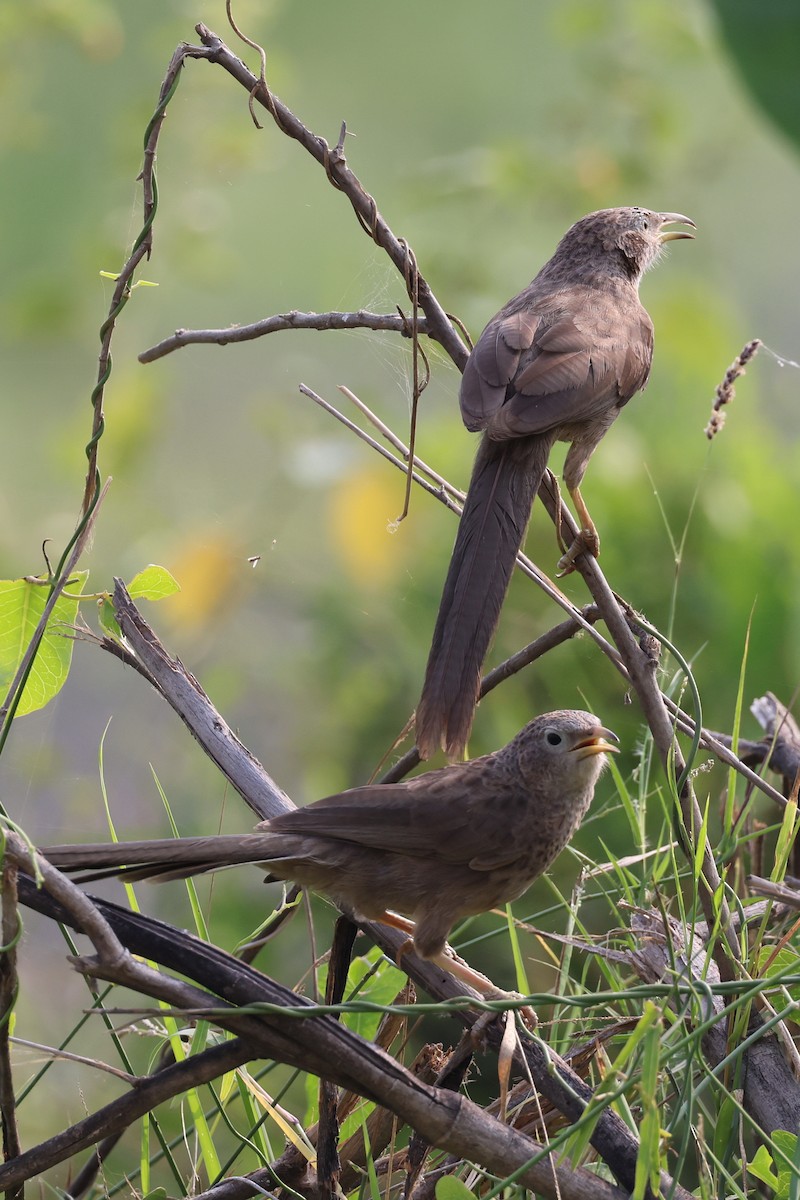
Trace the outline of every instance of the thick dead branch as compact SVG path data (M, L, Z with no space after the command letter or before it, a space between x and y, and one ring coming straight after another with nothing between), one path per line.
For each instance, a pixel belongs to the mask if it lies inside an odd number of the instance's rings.
M413 1128L423 1130L433 1143L503 1176L528 1164L519 1182L547 1196L568 1195L576 1200L618 1200L618 1193L586 1171L566 1171L549 1160L530 1165L530 1160L543 1150L534 1141L493 1119L465 1097L423 1083L372 1043L366 1042L327 1015L304 1020L274 1012L255 1015L253 1006L264 1005L296 1008L311 1003L223 952L170 926L86 896L72 914L21 874L20 895L23 902L80 929L87 904L97 911L90 923L113 928L132 953L74 961L79 970L138 991L195 1014L200 1013L248 1043L251 1056L277 1059L331 1080L390 1109ZM31 1159L23 1156L0 1167L0 1189L5 1189L31 1176ZM133 955L164 963L199 985L187 984L151 969ZM100 1133L95 1129L61 1152L58 1162L95 1141ZM65 881L68 899L75 886Z
M669 919L668 929L661 914L657 912L635 912L630 924L638 942L637 950L631 955L632 964L642 979L653 982L673 977L677 969L677 980L696 983L698 998L704 1006L703 1019L720 1016L704 1034L702 1040L703 1053L712 1069L729 1057L732 1047L729 1041L729 1020L721 1015L726 1003L722 997L711 995L705 984L719 981L720 975L716 965L708 960L708 946L697 934L687 939L685 930L675 919ZM787 1041L770 1032L757 1036L764 1023L760 1015L752 1012L747 1037L756 1034L755 1040L744 1050L744 1108L761 1130L769 1135L777 1129L796 1130L800 1124L800 1085L787 1058Z

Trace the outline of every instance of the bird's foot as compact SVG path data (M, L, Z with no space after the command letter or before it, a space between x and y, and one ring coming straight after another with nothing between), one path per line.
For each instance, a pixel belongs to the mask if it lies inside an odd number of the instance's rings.
M395 965L402 970L402 960L405 955L414 951L415 947L414 946L413 938L409 936L402 943L396 952L395 957Z
M500 989L485 975L471 967L454 953L451 946L447 946L445 951L434 960L440 966L475 990L486 1000L517 1001L524 999L520 993ZM538 1026L538 1018L533 1008L529 1005L523 1005L518 1010L525 1026L533 1031ZM497 1014L492 1011L485 1014L491 1022Z
M595 558L599 557L600 543L596 529L593 526L589 528L582 528L576 536L572 543L559 560L558 565L557 578L562 578L575 570L575 561L583 553L589 553Z
M537 1012L530 1004L523 1004L516 1010L526 1028L531 1032L535 1031L539 1024ZM484 996L488 1000L519 1001L524 999L523 995L515 991L508 991L494 987Z

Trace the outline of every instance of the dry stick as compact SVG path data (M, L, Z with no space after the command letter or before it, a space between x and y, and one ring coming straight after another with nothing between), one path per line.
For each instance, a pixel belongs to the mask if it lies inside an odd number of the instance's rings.
M175 351L190 345L215 345L222 346L250 341L273 333L291 330L312 330L319 331L364 329L397 333L409 338L410 334L408 319L402 314L394 313L383 314L362 310L354 312L329 311L325 313L303 312L293 310L244 325L235 325L220 329L204 329L200 330L178 329L174 334L139 354L138 362L149 364ZM428 323L424 318L418 321L418 334L428 335Z
M157 200L155 169L157 143L166 113L166 107L179 79L180 72L187 57L208 57L207 49L182 44L174 53L161 87L155 116L149 125L144 150L141 178L143 186L144 218L142 230L128 259L116 279L107 318L100 330L101 348L98 363L97 382L92 394L93 417L91 435L87 448L88 467L83 502L83 513L90 511L97 488L97 465L98 445L104 429L103 402L105 387L111 372L111 344L118 316L130 297L130 285L137 268L144 259L149 259L152 249L152 228Z
M179 660L171 658L132 602L123 582L116 578L113 599L115 612L120 628L157 689L179 715L193 736L245 801L261 819L277 815L295 806L244 746L210 702L197 680L185 670Z
M78 970L153 997L185 1012L205 1012L214 1023L240 1037L248 1047L248 1058L271 1057L329 1079L395 1111L410 1127L424 1129L446 1150L482 1162L488 1170L502 1176L526 1165L542 1148L532 1139L500 1124L470 1100L423 1083L384 1052L324 1014L310 1020L240 1012L237 1007L264 1003L297 1006L304 1003L301 997L215 948L161 922L154 922L100 900L94 904L66 879L57 887L61 897L74 911L51 914L82 929L82 915L88 912L97 956L71 960ZM558 1188L564 1200L620 1200L620 1192L585 1170L569 1171L558 1169ZM94 935L100 925L113 926L138 955L173 965L179 957L181 974L202 981L199 987L157 972L128 952L116 953L112 939L108 956ZM58 1144L57 1162L97 1140L106 1130L95 1114L71 1129L71 1145ZM0 1167L0 1191L31 1176L37 1148ZM555 1200L551 1166L540 1163L526 1168L519 1182ZM46 897L37 894L29 879L26 901L47 912ZM51 893L54 873L47 863L46 889ZM151 930L161 934L161 948L147 935ZM139 1095L125 1097L129 1114ZM41 1157L36 1159L38 1171L43 1169Z
M334 417L348 429L398 469L405 474L407 470L407 465L384 448L373 438L312 389L301 383L297 386L300 393L311 399L320 407ZM414 472L413 477L415 482L430 494L441 500L449 510L459 516L461 508L450 499L450 495L455 494L455 489L449 488L445 491L442 487L435 487L422 476ZM423 467L417 459L413 465Z
M755 771L740 757L733 753L728 735L715 733L704 728L700 732L700 745L714 755L719 761L735 770L750 784L762 792L765 796L781 806L785 806L786 798L778 790ZM690 736L694 736L696 724L693 718L679 707L672 698L662 693L662 700L667 710L675 719L676 729ZM738 747L757 747L761 749L760 759L764 762L769 756L769 746L764 743L751 743L740 739Z
M10 1024L18 993L17 957L16 950L20 934L20 926L17 905L17 867L6 858L2 867L2 945L0 949L0 1115L2 1120L3 1153L4 1161L17 1156L21 1150L16 1118L15 1093L10 1051ZM6 1193L13 1200L24 1195L21 1186Z
M677 780L683 772L685 764L657 680L656 663L642 651L596 559L586 552L578 556L575 565L589 588L620 653L650 729L667 778ZM725 943L725 948L715 941L714 956L723 979L732 979L739 973L733 963L740 964L740 953L727 902L720 893L721 881L710 843L706 836L702 850L701 874L704 885L699 888L700 900L710 928L718 921ZM687 853L691 860L703 823L691 780L686 778L678 796L684 829L689 842ZM559 516L560 500L551 489L547 473L540 494L554 520ZM577 536L577 526L569 512L564 508L559 517Z
M227 46L221 39L203 24L197 24L196 30L208 52L205 56L209 61L221 66L235 79L270 113L281 132L299 142L325 170L331 184L345 195L350 202L362 227L380 248L384 249L406 282L409 297L413 302L415 290L418 304L427 318L427 334L439 342L461 371L468 356L468 350L451 321L434 296L426 280L415 268L408 244L394 234L379 212L374 198L368 194L353 171L348 167L341 143L332 149L325 139L311 132Z
M410 450L394 432L349 388L339 384L339 391L349 399L367 418L383 436L401 455L404 462L408 463L410 456ZM467 494L451 484L442 476L415 454L413 465L462 506ZM338 413L329 405L328 410L341 418L342 414Z

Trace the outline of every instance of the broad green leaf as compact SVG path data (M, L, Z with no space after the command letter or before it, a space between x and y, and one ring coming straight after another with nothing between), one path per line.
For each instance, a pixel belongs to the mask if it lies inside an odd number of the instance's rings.
M73 575L70 583L56 602L16 713L21 716L41 709L58 693L66 680L70 668L74 643L69 628L75 624L80 594L88 577L89 571L79 571ZM23 579L0 581L0 693L6 694L47 603L49 588L30 583Z
M798 1195L800 1175L798 1159L800 1152L800 1143L796 1134L783 1130L774 1130L772 1136L772 1140L777 1148L792 1160L792 1170L786 1167L783 1160L776 1157L776 1165L778 1169L779 1182L776 1191L775 1200L796 1200Z
M435 1192L436 1200L475 1200L474 1195L462 1180L454 1176L446 1175L439 1179L435 1186Z
M127 587L131 598L141 598L153 601L159 600L174 594L180 591L180 585L166 568L156 565L150 565L134 576Z
M345 996L356 1001L367 1001L372 1004L387 1005L392 1003L407 981L405 974L388 962L378 947L373 947L365 955L354 958L350 965ZM381 1012L356 1012L344 1014L341 1019L346 1026L369 1042L374 1038L382 1017ZM318 1119L318 1080L309 1074L306 1079L306 1125ZM363 1102L343 1124L340 1133L343 1140L361 1126L363 1108L368 1113L375 1106L370 1102ZM327 964L322 964L318 970L317 981L321 996L325 993L327 977Z
M104 631L111 637L118 641L122 641L122 634L114 612L113 606L108 596L104 596L98 603L98 615L100 624Z
M752 1161L748 1163L747 1169L749 1174L754 1176L774 1190L778 1188L779 1180L773 1169L773 1160L766 1146L760 1145Z
M798 146L800 142L800 107L797 102L797 48L800 43L800 7L795 0L713 0L721 31L731 55L754 99L777 126Z
M774 948L770 946L762 946L758 955L757 964L757 972L768 980L781 973L797 974L800 969L800 958L795 950L785 947L774 954ZM800 984L784 984L786 990L794 1001L800 1000ZM800 1024L800 1016L789 1013L786 1018Z

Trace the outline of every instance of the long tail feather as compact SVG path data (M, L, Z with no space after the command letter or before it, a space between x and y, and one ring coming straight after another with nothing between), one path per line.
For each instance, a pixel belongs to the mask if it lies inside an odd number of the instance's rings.
M479 691L482 664L492 639L520 546L524 539L533 502L546 466L553 439L548 434L495 443L484 436L477 455L438 614L421 698L416 713L416 740L421 756L426 759L442 746L450 758L463 755L470 733Z
M138 842L104 843L55 846L42 849L41 853L56 867L66 872L80 874L83 882L120 875L132 880L157 878L163 881L182 878L235 865L262 861L274 856L277 847L275 835L252 833L244 836L236 835L159 839Z

